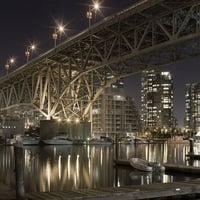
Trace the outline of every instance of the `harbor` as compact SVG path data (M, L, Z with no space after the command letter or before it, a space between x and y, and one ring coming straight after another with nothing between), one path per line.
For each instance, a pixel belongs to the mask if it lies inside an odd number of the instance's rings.
M23 1L19 3L5 1L1 7L2 30L1 55L0 86L0 200L139 200L196 199L200 199L200 86L199 78L200 46L199 40L200 32L200 0L190 1L145 0L108 1L89 0L83 4L80 0L74 1L67 1L59 0L50 2L46 0Z

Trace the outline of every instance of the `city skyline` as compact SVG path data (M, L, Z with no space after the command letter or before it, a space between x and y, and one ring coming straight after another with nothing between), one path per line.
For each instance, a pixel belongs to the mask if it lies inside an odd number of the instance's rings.
M177 118L178 122L178 126L182 128L184 127L185 107L185 98L186 84L191 83L196 83L200 82L199 76L198 74L200 59L200 57L195 57L195 58L185 61L178 62L178 63L161 67L161 71L169 71L172 73L174 88L174 116ZM126 78L125 83L125 88L129 95L133 96L135 99L136 105L139 110L140 110L141 102L141 74L137 74L137 75ZM135 94L131 93L131 91L135 91Z
M54 43L52 38L52 34L55 26L55 22L60 21L66 24L67 31L65 36L61 38L63 40L80 32L88 27L88 19L86 18L86 14L88 7L92 2L88 1L77 0L76 2L67 2L63 0L55 1L54 0L30 1L21 0L16 2L12 2L8 1L3 3L0 9L0 21L3 28L1 31L0 46L0 76L6 75L6 71L4 67L9 57L16 56L17 62L13 69L17 68L26 63L25 51L28 45L33 41L38 44L38 51L32 55L30 59L52 48ZM174 104L175 116L178 120L179 126L183 126L184 111L185 99L184 101L185 87L185 83L199 82L198 71L198 65L200 58L191 59L193 60L181 62L162 68L162 70L168 70L172 72L174 83ZM131 5L137 1L130 0L118 3L113 0L101 2L101 12L98 12L92 23L96 20L96 22ZM136 100L137 107L140 108L140 74L126 78L125 85L128 95L133 96Z

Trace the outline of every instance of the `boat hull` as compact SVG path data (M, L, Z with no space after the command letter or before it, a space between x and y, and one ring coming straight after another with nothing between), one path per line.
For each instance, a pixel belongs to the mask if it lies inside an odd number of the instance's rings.
M43 143L49 145L69 145L73 144L73 141L67 140L58 140L60 139L56 140L54 139L51 139L47 140L43 140Z
M23 145L38 145L39 143L39 141L30 141L26 140L28 141L22 141Z
M153 171L153 167L152 167L148 165L148 161L138 158L130 158L129 161L131 166L136 169L142 171L151 172Z

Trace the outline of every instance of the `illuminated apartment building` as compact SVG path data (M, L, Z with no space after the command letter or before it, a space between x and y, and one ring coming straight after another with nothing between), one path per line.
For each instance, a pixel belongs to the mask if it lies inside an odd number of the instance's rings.
M200 132L200 83L192 83L186 85L185 102L185 121L184 119L185 126L185 130L188 131L196 132Z
M118 82L114 84L109 88L107 88L101 96L97 99L93 105L92 116L92 127L93 137L107 136L112 138L116 138L116 134L118 134L118 137L127 136L132 136L138 133L139 125L139 119L138 114L135 107L134 102L132 97L126 96L122 81L118 81Z
M142 73L141 86L142 86L141 93L141 120L142 128L143 130L148 129L158 128L165 129L169 129L175 126L175 119L173 113L173 83L172 76L170 72L162 72L158 70L153 69L151 70L147 70Z

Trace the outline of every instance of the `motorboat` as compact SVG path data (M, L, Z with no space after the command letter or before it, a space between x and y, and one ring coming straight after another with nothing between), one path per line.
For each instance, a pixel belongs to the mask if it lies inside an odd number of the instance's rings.
M131 166L136 169L141 171L150 172L159 173L163 173L165 171L165 167L159 163L157 162L150 162L146 160L139 158L130 158L129 161Z
M73 140L72 140L66 136L57 136L55 137L54 137L51 139L42 140L43 143L49 145L68 145L73 144Z
M112 145L113 143L112 139L106 137L103 137L99 138L91 138L93 139L89 140L89 144L94 145Z
M89 141L89 144L94 145L110 145L113 143L109 141L105 141L98 139L93 139Z
M22 136L21 139L22 144L25 145L38 145L40 141L40 138L38 137L26 136Z
M142 171L151 172L153 171L153 167L149 165L149 161L139 158L130 158L129 161L131 166L136 169Z

